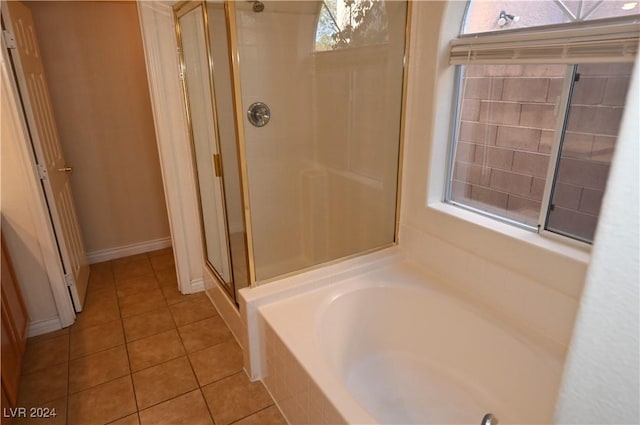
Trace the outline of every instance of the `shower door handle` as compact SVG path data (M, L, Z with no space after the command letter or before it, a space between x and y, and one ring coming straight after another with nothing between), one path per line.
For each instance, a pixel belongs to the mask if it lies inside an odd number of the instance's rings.
M265 103L261 102L255 102L249 106L247 112L247 116L250 123L256 127L263 127L269 122L270 118L270 109Z

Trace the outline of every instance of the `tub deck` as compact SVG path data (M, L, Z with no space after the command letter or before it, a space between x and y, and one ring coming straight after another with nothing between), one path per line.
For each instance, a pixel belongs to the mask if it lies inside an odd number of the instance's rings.
M319 424L356 423L406 424L415 423L479 423L486 412L494 413L502 423L551 423L561 372L561 361L522 334L497 320L479 307L468 304L448 293L417 266L400 257L368 264L357 273L332 279L316 285L308 281L305 289L257 307L260 339L260 376L290 423L315 423Z

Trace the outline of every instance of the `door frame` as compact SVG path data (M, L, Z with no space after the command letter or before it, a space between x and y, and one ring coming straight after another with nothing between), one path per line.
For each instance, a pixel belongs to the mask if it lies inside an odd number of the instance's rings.
M189 129L184 112L185 108L182 86L179 76L179 62L175 32L173 10L174 1L137 1L138 13L145 57L150 95L162 177L179 288L181 293L188 294L205 290L204 281L205 277L198 200L194 178L195 174L190 147Z
M205 291L224 320L229 325L241 346L245 347L247 338L238 307L231 300L205 262L203 251L199 208L188 125L185 115L185 102L179 74L180 69L173 11L173 7L178 1L138 1L137 5L146 66L164 190L179 287L183 294Z
M67 286L61 259L58 252L57 243L47 204L36 166L36 159L33 152L27 124L19 94L11 61L4 37L0 37L2 49L1 55L2 93L8 100L11 109L7 113L18 133L20 139L17 144L19 148L22 161L22 166L29 178L28 184L30 196L33 200L34 215L36 222L38 239L45 264L46 271L57 310L60 323L62 327L71 326L75 321L76 315Z

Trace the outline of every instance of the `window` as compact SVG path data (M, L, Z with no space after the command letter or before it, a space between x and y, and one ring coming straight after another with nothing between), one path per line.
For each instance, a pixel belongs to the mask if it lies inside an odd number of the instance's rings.
M623 111L638 40L638 8L635 2L557 1L536 2L518 1L476 1L469 4L462 35L452 43L450 62L458 68L457 111L454 123L449 175L445 201L469 209L539 232L551 232L588 243L592 242Z
M326 51L388 42L388 25L385 6L385 2L381 0L323 0L317 24L315 51Z

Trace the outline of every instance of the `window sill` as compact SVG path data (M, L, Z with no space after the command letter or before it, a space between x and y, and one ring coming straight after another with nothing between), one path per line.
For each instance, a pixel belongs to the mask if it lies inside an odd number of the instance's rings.
M497 233L509 238L517 240L524 243L573 260L588 265L590 258L591 246L583 243L548 232L541 234L528 230L484 216L444 202L439 201L427 204L427 208L433 211L452 217Z

